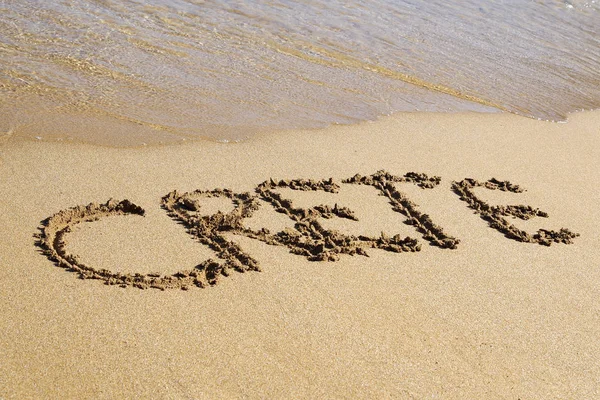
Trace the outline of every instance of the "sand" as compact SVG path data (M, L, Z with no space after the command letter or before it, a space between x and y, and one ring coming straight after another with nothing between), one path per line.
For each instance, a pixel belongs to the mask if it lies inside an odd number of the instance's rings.
M211 398L600 398L600 230L600 112L574 113L566 124L542 122L507 114L402 114L358 125L260 135L243 143L198 142L160 147L112 148L70 143L31 142L7 135L0 150L0 398L158 398L181 399Z

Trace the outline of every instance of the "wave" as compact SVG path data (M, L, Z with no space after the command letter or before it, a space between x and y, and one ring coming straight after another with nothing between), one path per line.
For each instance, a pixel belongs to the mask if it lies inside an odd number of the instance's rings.
M159 0L150 5L136 0L50 0L46 2L0 2L0 103L1 129L23 135L40 135L106 143L176 141L199 136L223 140L239 140L261 130L322 127L368 120L399 111L505 111L539 119L561 121L572 111L600 107L600 4L596 1L465 1L455 5L441 0L429 1L360 0L244 1Z

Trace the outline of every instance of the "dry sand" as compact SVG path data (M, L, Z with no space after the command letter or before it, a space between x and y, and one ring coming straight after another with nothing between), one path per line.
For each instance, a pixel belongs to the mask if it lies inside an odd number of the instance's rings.
M573 114L567 124L541 122L506 114L404 114L354 126L266 135L238 144L198 143L137 149L118 149L66 143L25 142L11 136L0 148L0 398L171 398L434 398L587 399L600 397L600 166L600 112ZM378 186L371 181L341 182L358 174L367 178L381 169ZM529 205L533 208L497 207L493 205Z

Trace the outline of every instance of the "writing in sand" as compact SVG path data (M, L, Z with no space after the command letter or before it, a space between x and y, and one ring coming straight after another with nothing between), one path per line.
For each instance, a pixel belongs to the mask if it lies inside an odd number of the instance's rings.
M421 251L421 244L416 238L382 235L375 237L347 235L337 231L324 228L319 219L341 218L357 220L354 212L346 207L319 205L308 208L295 207L292 201L283 197L277 190L285 188L293 190L337 193L341 186L331 178L325 180L299 179L278 181L271 179L258 185L253 193L236 193L228 189L199 190L182 194L176 191L166 194L161 201L161 206L174 219L184 225L188 233L215 252L217 259L205 260L193 268L170 275L113 272L84 264L77 255L70 254L67 249L67 237L77 223L94 221L107 216L134 214L143 216L146 211L128 200L118 201L112 199L103 204L94 203L62 210L43 221L36 242L46 256L58 266L77 273L80 278L103 280L106 284L127 287L187 290L191 287L204 287L216 284L221 276L228 276L232 272L260 271L259 262L228 238L227 234L242 235L268 244L287 247L292 253L314 261L337 261L342 254L368 256L367 249L374 248L396 253ZM505 217L511 217L526 220L536 217L549 217L544 211L524 205L491 205L474 194L474 187L517 193L523 192L522 188L507 181L492 179L485 181L466 179L452 183L452 190L492 228L499 231L507 238L521 242L549 246L554 243L570 244L578 234L564 228L557 231L540 229L534 234L527 233L510 223ZM425 241L438 248L453 250L459 247L460 240L448 234L403 193L397 189L396 183L411 183L423 189L433 189L441 183L441 177L412 172L399 176L379 171L369 176L356 175L340 182L344 184L365 185L373 187L386 197L393 210L404 216L406 224L412 225ZM262 201L268 203L278 212L284 214L294 222L294 226L273 234L267 228L251 229L243 224L260 206ZM201 215L201 200L208 198L227 198L234 204L233 210L226 213L220 211L211 215Z

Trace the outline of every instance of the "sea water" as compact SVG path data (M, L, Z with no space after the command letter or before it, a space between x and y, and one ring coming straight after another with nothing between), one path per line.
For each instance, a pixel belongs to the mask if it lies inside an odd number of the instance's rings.
M241 140L260 132L355 123L402 111L459 112L469 111L490 112L502 111L545 120L562 121L570 112L600 107L600 0L467 0L455 1L433 0L222 0L0 0L0 134L55 140L73 140L112 145L138 145L144 143L175 142L200 137L223 141Z

